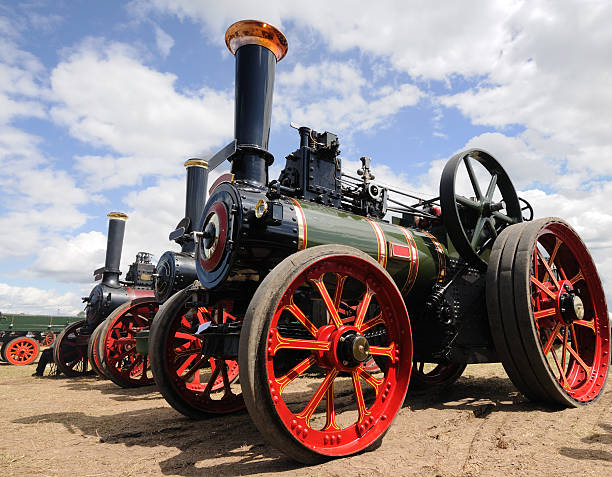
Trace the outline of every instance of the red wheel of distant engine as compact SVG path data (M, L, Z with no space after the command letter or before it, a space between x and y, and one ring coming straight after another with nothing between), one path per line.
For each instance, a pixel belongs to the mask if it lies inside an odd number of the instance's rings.
M39 349L37 342L31 338L23 336L23 337L14 338L8 343L5 349L5 358L10 364L17 365L27 365L32 363L38 355Z
M49 332L42 332L40 340L37 340L39 345L43 347L47 347L52 345L55 340L56 336L55 335L52 331L47 331Z
M451 385L461 376L467 365L464 363L449 363L443 364L419 362L414 361L410 383L410 389L443 389Z
M241 390L237 382L239 371L237 361L218 358L206 358L202 356L202 347L203 339L194 335L202 324L211 321L211 317L206 308L186 308L186 304L190 297L190 290L186 289L173 295L160 310L151 328L150 341L151 363L155 379L161 393L174 408L186 416L198 419L214 414L222 414L234 412L244 408ZM224 313L223 321L233 320L230 314Z
M100 366L103 371L113 382L122 387L134 387L151 385L155 382L150 369L149 356L138 353L136 346L136 334L141 331L148 330L159 307L158 302L153 298L146 297L134 300L119 307L107 317L100 332L98 348L98 353L101 358Z
M79 331L86 323L85 319L68 325L59 335L55 345L53 355L54 361L59 371L69 377L73 377L82 376L90 372L89 363L87 356L87 351L89 339L89 335L79 333Z
M242 330L240 344L241 381L246 404L253 421L268 441L294 459L304 463L312 464L333 456L346 456L377 445L388 429L404 400L411 372L412 344L409 319L402 297L389 274L376 262L364 253L350 247L334 245L316 247L294 254L272 270L260 285L249 306ZM339 310L341 302L353 305L354 315L343 318ZM380 371L372 375L363 364L369 361L370 357L375 357ZM322 323L315 302L325 305L327 321ZM287 362L294 364L287 370Z
M487 301L493 339L503 364L514 384L525 394L533 399L557 403L575 407L595 400L601 393L605 385L610 365L610 323L603 289L593 261L585 245L575 231L561 219L547 218L524 224L513 225L501 234L493 249L487 279Z

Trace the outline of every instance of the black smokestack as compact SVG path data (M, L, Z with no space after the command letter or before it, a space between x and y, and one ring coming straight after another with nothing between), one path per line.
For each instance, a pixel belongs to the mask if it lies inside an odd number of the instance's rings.
M185 215L189 220L189 226L185 233L190 233L199 222L204 208L205 203L208 179L208 161L195 158L187 160L184 164L187 170L186 194L185 205ZM195 249L195 243L192 239L181 244L181 250L184 252L193 252Z
M283 34L271 25L253 20L245 20L236 23L229 27L226 33L226 43L231 52L236 55L235 97L235 135L238 150L232 159L232 172L236 179L263 185L267 184L267 168L273 161L272 155L267 151L270 127L274 81L276 63L284 57L287 51L287 42Z
M108 214L109 220L106 254L105 264L102 281L106 285L115 287L119 287L120 264L125 228L125 223L128 217L126 214L119 212L112 212Z

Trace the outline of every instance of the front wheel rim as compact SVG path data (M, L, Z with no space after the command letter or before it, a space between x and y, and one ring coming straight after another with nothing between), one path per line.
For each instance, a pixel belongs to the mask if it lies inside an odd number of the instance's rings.
M533 247L529 279L532 325L548 369L565 393L578 402L587 402L596 398L603 388L608 373L610 344L609 322L604 294L592 259L583 243L572 229L560 222L552 222L545 225L540 232ZM584 316L579 316L582 312L574 310L569 305L575 304L577 309L582 305Z
M412 347L410 330L404 305L399 294L395 298L382 284L387 285L384 275L366 260L352 256L332 256L320 260L302 271L284 291L267 328L265 354L266 390L275 412L287 432L302 445L316 453L329 456L349 455L363 450L383 436L402 404L408 384L411 367ZM296 304L295 294L302 287L312 287L324 304L331 320L319 327ZM361 282L364 292L357 301L353 320L341 319L338 312L344 288L350 279L352 287L355 281ZM341 340L346 336L344 343L351 339L355 343L367 341L370 355L376 359L382 371L375 376L366 371L367 356L360 364L356 351L345 352ZM300 380L309 381L307 374L317 369L321 378L312 397L306 397L306 406L292 402L293 389L300 390ZM282 350L310 353L286 373L279 371L279 363L275 361ZM309 335L302 339L283 336L281 329L290 320L297 320ZM341 402L344 396L337 394L338 390L348 392L355 404L355 410L343 412ZM376 343L367 337L376 333L386 334L385 343ZM325 281L335 276L334 292L328 291ZM400 323L392 317L406 315L406 323ZM374 277L376 271L382 277Z

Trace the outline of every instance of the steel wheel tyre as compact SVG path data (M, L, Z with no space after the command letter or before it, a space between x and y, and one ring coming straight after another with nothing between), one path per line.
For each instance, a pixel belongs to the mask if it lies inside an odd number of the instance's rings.
M4 355L7 362L14 365L28 365L35 361L36 357L38 356L39 348L36 340L25 336L22 337L14 338L7 344L4 350Z
M236 360L205 358L201 355L202 347L202 340L194 335L200 325L210 320L210 316L205 308L193 309L186 308L186 304L190 297L190 287L175 294L161 306L151 328L149 347L153 374L160 391L169 404L182 414L195 419L201 419L212 415L236 412L244 408L244 403L240 387L237 383L239 369Z
M410 383L410 389L419 390L430 389L444 389L457 381L466 368L467 364L463 363L454 363L440 364L434 363L414 362Z
M314 464L332 457L350 455L378 445L403 403L411 373L412 343L409 319L402 297L388 273L370 257L354 248L340 245L325 245L296 253L281 262L260 284L248 308L241 334L239 360L241 364L241 380L246 404L253 421L266 439L292 458L303 463ZM341 319L338 312L341 301L357 306L352 320ZM375 375L369 373L364 366L371 356L376 357L381 370ZM315 314L315 302L323 302L325 313ZM287 370L286 361L293 363L292 369Z
M591 256L576 232L563 219L547 218L510 227L500 236L493 249L487 277L487 304L494 341L503 364L514 384L531 399L575 407L593 401L601 394L607 378L610 361L610 325L603 289Z
M95 373L99 376L103 378L107 378L100 366L99 358L97 349L99 340L100 332L103 326L103 322L96 327L89 340L87 357L90 364Z
M134 300L124 304L112 312L101 325L102 327L99 333L98 354L100 358L100 367L105 375L116 384L124 388L152 385L154 381L150 367L149 355L143 355L137 352L136 345L136 333L149 329L159 306L156 299L147 297Z
M54 361L59 371L70 377L82 376L86 374L90 371L87 355L87 351L89 335L79 335L77 331L87 323L83 320L68 325L60 334L57 339L53 354Z

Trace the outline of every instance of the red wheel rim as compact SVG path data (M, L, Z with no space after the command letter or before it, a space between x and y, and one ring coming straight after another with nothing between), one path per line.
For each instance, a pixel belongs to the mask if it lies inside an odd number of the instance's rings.
M51 346L51 345L55 340L55 335L53 332L49 331L49 332L44 333L41 338L38 342L41 346L46 347Z
M121 383L132 386L144 386L153 384L154 380L150 368L149 356L138 353L136 347L136 334L141 331L148 330L159 306L156 300L151 299L130 305L115 316L106 329L106 333L102 340L104 357L107 371Z
M572 229L559 222L548 223L541 231L533 248L530 276L530 287L534 329L550 371L566 393L574 399L582 402L591 401L600 393L606 380L610 347L610 333L608 313L602 286L592 259L584 244ZM580 301L583 307L583 317L580 311Z
M38 354L38 346L35 340L27 337L23 337L12 340L7 346L5 353L7 361L11 364L16 365L27 365L32 363L36 358Z
M170 368L168 372L174 388L189 405L195 408L206 412L223 414L237 411L244 407L241 391L236 383L239 372L237 361L218 358L206 358L201 355L202 347L202 339L194 336L200 325L211 321L211 316L206 308L190 309L172 322L165 349L167 354L166 361ZM234 319L230 314L223 312L223 322Z
M338 255L321 259L303 270L286 289L271 320L267 335L266 362L267 388L276 413L287 430L303 445L320 454L338 456L359 452L372 444L384 434L403 402L411 371L412 345L410 328L404 303L399 294L390 290L388 277L366 260L353 256ZM300 306L305 295L323 302L329 320L321 321L321 316L307 317ZM351 342L350 349L363 342L362 337L367 339L369 352L361 355L363 360L357 362L354 350L349 361L345 343ZM375 375L368 370L369 355L375 359L380 371ZM302 359L288 371L286 363L292 353L293 362ZM298 391L303 397L300 403L296 396ZM339 312L343 303L344 313Z

